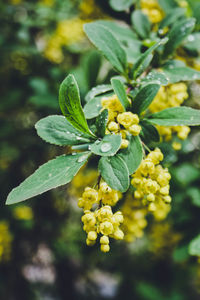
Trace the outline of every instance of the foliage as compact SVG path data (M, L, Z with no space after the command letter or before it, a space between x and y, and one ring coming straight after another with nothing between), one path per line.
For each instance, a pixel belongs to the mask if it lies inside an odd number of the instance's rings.
M196 259L190 256L199 256L199 135L198 128L192 127L200 125L199 100L199 30L198 1L145 1L78 1L42 0L37 2L10 0L8 4L1 4L2 44L2 79L0 168L3 204L9 190L23 182L11 191L7 199L7 204L17 203L32 197L38 197L25 203L1 207L0 272L1 281L0 290L1 299L43 299L47 297L54 299L110 299L132 298L141 299L198 299L199 266ZM83 223L88 245L93 245L98 235L102 252L108 252L111 244L111 254L101 254L96 245L91 249L84 245L85 234L80 227L80 210L76 207L78 197L78 206L84 209ZM86 223L88 209L95 218L95 225ZM45 193L44 192L72 181L71 185ZM59 115L57 96L60 82L59 103L63 116ZM44 140L40 142L33 129L34 123L38 135ZM162 163L162 153L154 152L158 146L165 157ZM88 198L95 202L92 207L88 206ZM93 49L84 32L99 52ZM169 171L172 176L169 195ZM41 167L33 173L36 165L43 163ZM125 241L112 242L112 238ZM121 21L113 20L118 16Z

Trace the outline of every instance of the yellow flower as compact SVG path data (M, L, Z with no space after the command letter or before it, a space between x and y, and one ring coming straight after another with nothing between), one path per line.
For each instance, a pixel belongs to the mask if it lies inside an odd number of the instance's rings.
M118 122L126 128L129 128L131 125L136 124L136 126L139 122L139 120L138 115L134 114L131 112L124 112L120 114L118 114L117 119Z
M114 239L119 240L123 239L124 235L122 231L119 227L123 221L123 214L119 211L113 214L111 206L115 205L119 199L121 195L118 191L113 190L108 186L106 182L101 182L98 190L93 189L89 187L86 187L84 192L78 202L78 205L84 209L84 215L82 216L83 228L86 231L87 235L86 241L87 245L91 246L95 244L98 235L103 235L100 238L100 249L104 252L108 252L110 248L109 245L109 237ZM94 203L97 206L93 206ZM91 211L92 208L95 211Z
M159 91L149 108L149 110L153 113L157 112L170 107L176 107L181 105L188 97L187 89L187 85L185 83L181 82L179 83L171 84L165 87L161 87ZM170 141L172 138L173 134L177 134L178 138L182 140L186 139L191 129L187 126L167 126L169 127L161 126L157 126L159 133L163 138L166 141ZM179 150L181 148L181 144L175 141L172 145L175 150Z
M134 198L139 200L151 211L156 211L157 207L156 204L161 201L165 203L171 202L171 197L169 197L169 181L171 177L167 169L165 169L158 163L163 159L163 155L159 148L154 149L156 150L150 152L140 165L138 169L132 176L131 183L135 189Z
M18 206L14 208L13 214L16 219L20 220L24 220L28 221L33 219L33 212L31 207L23 205L19 206Z
M164 13L159 5L157 0L140 0L141 10L142 8L143 13L147 15L151 22L155 24L161 22L164 16Z

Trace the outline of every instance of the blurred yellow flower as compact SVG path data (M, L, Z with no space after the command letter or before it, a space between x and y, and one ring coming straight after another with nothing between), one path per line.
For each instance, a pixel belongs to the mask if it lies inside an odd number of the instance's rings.
M7 221L0 221L0 262L6 262L10 260L11 254L11 246L12 240L13 238L11 233L9 229L9 225Z
M14 209L13 214L15 218L16 219L20 220L24 220L28 221L33 219L33 213L32 208L31 208L28 206L22 205L24 206L19 206Z

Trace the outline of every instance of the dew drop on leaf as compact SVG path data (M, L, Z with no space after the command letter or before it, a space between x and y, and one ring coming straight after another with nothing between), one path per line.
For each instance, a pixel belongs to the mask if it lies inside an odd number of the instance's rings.
M83 156L79 157L77 161L80 163L84 161L84 159L85 161L88 155L87 154L85 155L81 155Z
M101 151L103 152L107 152L111 150L112 146L110 143L103 143L101 147Z

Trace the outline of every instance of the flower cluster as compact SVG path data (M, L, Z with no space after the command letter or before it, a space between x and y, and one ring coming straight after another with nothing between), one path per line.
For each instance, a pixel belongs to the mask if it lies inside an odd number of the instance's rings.
M154 149L156 150L150 152L147 156L142 162L138 169L132 176L131 184L135 187L134 198L142 201L143 204L147 206L149 211L156 211L156 203L160 201L167 203L171 203L171 198L169 195L169 181L171 177L169 173L167 168L165 169L158 163L163 160L163 155L159 148Z
M64 57L62 49L62 47L67 46L80 41L83 37L84 36L83 31L83 27L84 21L76 17L68 20L64 20L58 23L56 30L52 36L48 39L47 45L44 52L44 56L51 61L55 63L60 63L63 61Z
M124 217L124 221L122 227L122 229L124 233L124 237L125 241L130 242L134 241L136 238L140 238L142 237L144 233L144 229L147 225L147 223L146 216L148 212L146 208L142 206L140 201L136 199L133 199L132 194L130 193L126 195L125 201L122 207L122 212Z
M149 236L150 241L149 250L157 256L155 257L165 257L171 253L174 249L179 241L180 241L181 237L180 233L174 232L171 227L169 223L163 223L163 222L159 224L157 223L153 224Z
M111 189L105 182L101 182L99 190L94 189L87 186L81 197L78 201L78 206L84 210L84 215L82 216L83 228L87 234L86 244L90 246L94 245L99 233L100 237L101 251L106 252L110 251L109 242L109 238L113 238L117 240L121 240L124 236L123 232L120 228L120 226L123 221L123 214L119 211L113 213L111 206L113 206L117 203L121 196L119 192Z
M5 221L0 221L0 262L2 261L6 262L10 260L11 252L12 235L11 234L9 228L9 224Z
M105 16L99 7L96 5L94 0L84 0L80 2L79 11L79 16L69 19L60 21L57 25L55 32L47 39L47 44L44 50L44 56L51 61L58 64L64 60L63 47L69 46L73 44L81 42L84 38L83 25L88 22L90 22L94 19L104 18ZM51 4L51 0L41 0L43 1L50 2Z
M181 82L182 83L171 84L167 86L163 87L161 87L159 91L154 100L150 106L149 109L152 113L157 112L170 107L176 107L181 105L188 97L187 86L185 83ZM182 140L186 139L191 129L187 126L157 126L159 133L164 139L164 140L169 141L172 139L172 134L177 134L177 137L181 140ZM175 150L179 150L181 148L181 144L180 143L175 141L172 145Z
M147 15L151 22L155 24L161 22L164 16L164 13L159 5L157 0L140 0L141 10L142 8L143 13Z
M141 131L141 127L139 124L139 118L137 114L133 114L132 112L124 112L124 109L117 96L115 95L114 95L110 97L102 97L101 102L103 109L108 109L108 121L106 134L112 133L117 134L121 134L122 138L122 141L121 148L127 148L129 143L129 142L126 138L128 134L131 134L135 136L139 135L140 131Z

